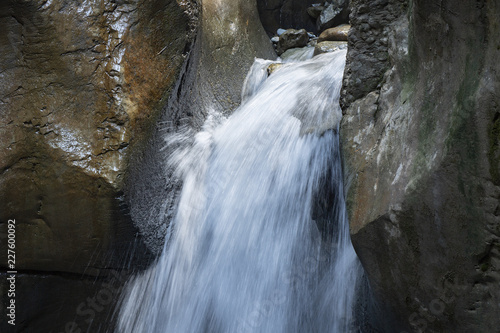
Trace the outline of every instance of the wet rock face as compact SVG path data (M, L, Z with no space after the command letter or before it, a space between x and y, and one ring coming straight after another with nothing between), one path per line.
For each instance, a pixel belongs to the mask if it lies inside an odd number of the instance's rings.
M309 40L309 37L305 29L295 30L297 29L289 29L282 33L279 37L277 48L278 54L281 54L287 50L293 48L302 47L306 46Z
M199 77L195 81L196 89L199 93L198 106L202 114L211 107L227 115L240 105L241 91L245 77L253 62L255 57L270 59L277 58L271 42L266 36L258 15L256 1L241 0L235 1L204 0L201 4L201 18L199 34L195 50L199 55L198 63Z
M216 111L228 117L240 104L242 87L247 73L254 61L255 57L267 59L276 59L273 47L260 22L255 1L242 0L230 1L203 0L197 8L199 15L195 42L190 47L189 55L171 97L162 112L153 131L152 137L142 151L134 156L131 163L129 181L125 192L130 204L131 215L145 240L148 247L154 254L160 254L164 245L167 226L175 214L176 197L181 185L175 178L168 158L171 150L166 146L166 136L188 129L194 135L204 123L208 112Z
M496 23L500 8L496 3L483 1L443 2L441 7L433 1L424 0L414 1L411 7L406 1L375 1L360 0L351 2L352 9L348 56L342 101L345 114L341 128L346 183L349 189L347 198L353 244L370 279L370 284L382 302L396 313L408 330L432 332L455 331L494 331L500 325L498 314L500 274L500 229L499 132L500 72L498 66L500 29Z
M132 241L135 233L120 200L129 157L157 114L176 78L184 58L183 51L187 41L188 18L176 1L158 0L145 2L135 1L56 1L2 1L0 5L0 99L0 222L16 217L18 246L17 269L59 271L100 275L100 268L117 265L119 243Z

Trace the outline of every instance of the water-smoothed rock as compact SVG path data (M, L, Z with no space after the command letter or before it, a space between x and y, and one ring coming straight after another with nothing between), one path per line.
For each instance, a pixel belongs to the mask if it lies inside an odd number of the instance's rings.
M285 62L294 62L301 61L309 59L313 56L314 51L314 47L306 46L308 47L297 48L293 48L286 51L282 54L281 54L280 58Z
M242 88L245 77L255 58L276 59L273 46L260 23L255 1L240 0L236 1L203 0L200 4L196 39L190 49L189 55L171 98L161 114L147 147L133 158L126 195L134 221L144 236L148 247L153 253L158 254L162 251L168 224L175 213L175 203L180 184L176 179L168 165L169 150L164 139L171 133L198 131L204 122L208 113L215 110L227 116L240 104ZM185 143L189 144L189 133L187 133Z
M333 52L339 50L348 48L347 47L347 42L329 41L324 41L319 43L315 46L313 56L320 55L318 54Z
M318 38L318 42L329 41L347 41L348 39L348 34L350 27L350 25L344 24L346 25L341 25L336 27L327 29L321 33L319 37Z
M500 27L495 23L500 13L500 6L495 2L466 1L437 3L430 0L414 2L353 0L352 4L350 43L343 95L344 118L341 128L346 182L349 186L348 207L353 243L378 297L397 314L402 322L415 331L436 332L489 332L497 330L500 324L498 309L500 302L500 213L499 122L500 85L499 64Z

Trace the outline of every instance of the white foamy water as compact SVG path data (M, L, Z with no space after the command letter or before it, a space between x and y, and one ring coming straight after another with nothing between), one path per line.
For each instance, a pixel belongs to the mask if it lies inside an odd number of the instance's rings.
M226 333L245 332L352 332L354 298L360 267L350 242L345 210L337 131L341 113L338 103L346 52L340 51L295 64L287 64L266 78L262 70L268 64L257 60L246 81L243 104L227 120L213 110L201 131L174 152L170 159L183 183L175 219L171 223L169 233L163 253L155 265L129 283L119 318L120 332L170 332L174 333L209 332ZM328 217L327 228L318 229L319 216ZM169 143L183 141L182 134L167 139ZM333 197L324 201L324 193Z

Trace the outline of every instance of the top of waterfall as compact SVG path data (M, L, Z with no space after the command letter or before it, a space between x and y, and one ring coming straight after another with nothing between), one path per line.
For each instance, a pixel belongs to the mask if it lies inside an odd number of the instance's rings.
M339 99L346 54L345 49L330 53L322 54L308 60L285 64L268 76L268 67L275 62L261 59L256 59L246 78L242 95L242 107L247 103L257 103L251 99L258 99L260 104L259 108L268 107L275 109L282 109L301 121L301 135L315 133L320 135L331 129L336 130L342 116L339 104ZM268 105L276 102L280 105Z

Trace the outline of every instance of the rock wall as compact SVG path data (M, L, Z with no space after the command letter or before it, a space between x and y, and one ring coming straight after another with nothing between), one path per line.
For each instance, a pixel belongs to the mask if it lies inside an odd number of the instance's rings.
M408 330L419 332L489 332L497 330L500 324L498 309L500 305L500 183L500 119L499 102L500 74L498 62L500 51L499 5L491 1L441 1L353 0L351 4L351 28L342 103L344 114L341 131L352 241L366 271L373 289L378 298L395 313Z
M16 219L16 268L20 273L18 295L19 302L18 321L23 323L18 329L42 331L66 331L64 318L81 320L82 331L96 331L105 320L93 324L87 317L76 314L76 307L95 291L99 291L112 270L121 271L133 260L136 266L147 261L148 251L139 239L135 243L136 232L123 199L124 180L127 176L130 157L144 141L175 83L185 58L184 51L188 41L190 17L175 0L123 1L12 0L0 3L0 252L6 253L6 225L8 219ZM32 290L33 281L37 281L52 288ZM5 296L5 279L3 275L0 280L1 295ZM0 266L6 268L7 255L1 255ZM101 319L111 311L108 306L100 312ZM35 299L34 306L29 305L31 294ZM10 332L2 326L1 331Z
M9 218L17 219L18 269L42 270L97 274L99 268L107 265L109 252L122 231L127 233L126 217L120 209L119 199L129 156L137 139L144 135L151 122L157 117L158 109L174 82L184 59L182 53L186 43L187 18L175 1L158 0L144 4L137 1L119 2L86 1L77 3L60 0L48 2L38 1L4 1L1 5L1 62L0 149L0 220L4 223Z

